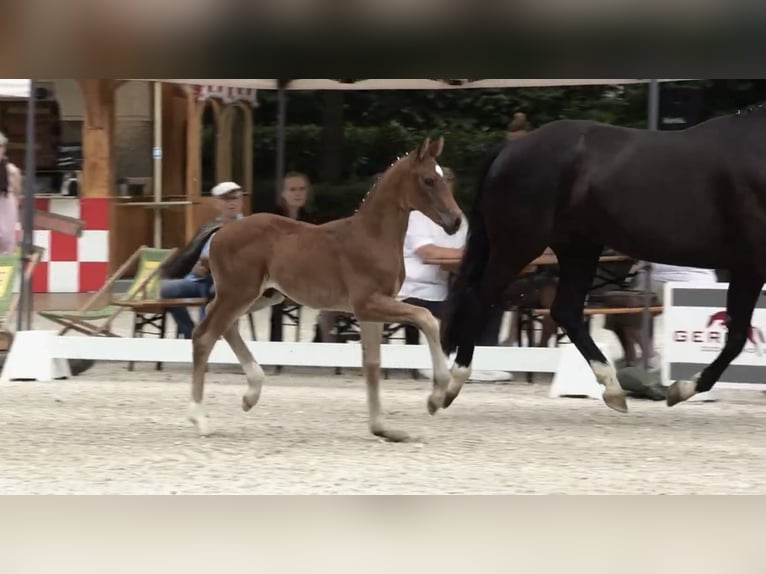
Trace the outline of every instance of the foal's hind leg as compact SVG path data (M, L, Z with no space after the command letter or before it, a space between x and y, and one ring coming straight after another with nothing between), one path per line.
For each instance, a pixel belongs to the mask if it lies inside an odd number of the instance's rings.
M236 322L246 306L242 302L244 294L238 295L234 294L223 297L218 293L211 303L207 306L205 317L194 330L192 337L193 352L192 401L189 408L188 419L196 425L201 436L208 436L211 432L208 419L203 406L205 372L210 354L218 339L232 326L236 327Z
M240 334L236 320L223 334L223 336L235 354L244 371L248 384L248 391L242 396L242 408L246 412L252 409L258 402L260 395L263 381L265 380L265 373L253 356Z
M189 407L188 419L196 425L200 436L208 436L211 432L208 419L203 406L205 373L209 356L216 342L230 324L236 319L236 315L230 307L221 304L221 298L217 296L208 304L205 317L194 330L192 335L193 357L192 388L192 401Z
M383 328L383 323L360 322L361 339L363 354L363 366L367 389L367 397L369 416L369 427L372 434L393 442L401 442L406 440L410 437L403 431L385 429L382 419L380 396L380 366L381 343Z
M669 388L667 394L667 405L672 406L680 402L687 400L696 394L709 391L715 384L729 365L742 351L746 343L753 312L764 283L762 279L747 275L743 276L733 272L727 294L727 326L728 332L725 345L714 361L690 380L676 381Z
M242 408L246 413L258 403L265 374L240 335L236 321L224 332L223 336L236 356L245 373L249 388L242 398ZM266 292L252 303L245 311L251 313L284 301L284 295L271 289Z
M589 364L599 383L605 387L603 394L604 402L611 408L620 412L627 412L627 405L624 392L618 381L616 371L596 345L583 321L583 308L588 291L592 283L602 250L601 246L587 245L553 247L560 265L560 278L555 299L551 308L551 316L561 327Z

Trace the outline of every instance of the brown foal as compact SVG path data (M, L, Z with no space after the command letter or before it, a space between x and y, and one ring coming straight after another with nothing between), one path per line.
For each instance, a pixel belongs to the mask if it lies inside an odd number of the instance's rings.
M318 226L272 214L258 213L229 224L216 233L211 243L209 260L215 286L215 297L208 306L206 316L193 332L193 361L192 400L188 417L203 435L210 434L209 422L202 404L205 371L210 352L218 339L223 336L237 357L246 375L248 388L242 399L242 407L246 412L258 403L265 374L238 333L237 320L248 309L257 310L281 301L285 296L312 309L354 313L360 323L364 374L366 379L370 432L391 441L407 440L406 433L385 428L382 419L379 389L382 328L384 322L406 323L416 325L427 338L433 365L433 389L427 401L428 411L433 414L444 405L445 390L452 380L467 378L468 370L450 370L439 343L438 322L428 310L400 302L395 298L404 279L403 245L410 211L418 209L449 233L454 235L461 223L461 213L436 161L443 148L443 137L433 142L427 139L415 150L399 159L382 174L353 216Z

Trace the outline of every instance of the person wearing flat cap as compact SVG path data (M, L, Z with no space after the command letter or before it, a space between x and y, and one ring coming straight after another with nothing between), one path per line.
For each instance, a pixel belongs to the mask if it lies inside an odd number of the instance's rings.
M211 239L216 231L222 226L242 218L243 198L241 186L230 180L218 184L212 188L211 194L215 199L215 205L219 214L216 218L203 224L189 243L163 265L162 274L164 278L160 291L160 298L165 299L198 298L208 298L212 297L213 283L208 257ZM191 339L194 324L187 307L169 307L168 311L175 320L179 338ZM200 321L204 316L204 307L200 307Z

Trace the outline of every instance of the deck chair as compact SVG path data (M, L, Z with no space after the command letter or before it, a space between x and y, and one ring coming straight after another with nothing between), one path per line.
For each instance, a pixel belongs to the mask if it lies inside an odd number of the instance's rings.
M13 337L12 319L17 310L20 294L13 292L21 270L21 250L18 246L12 254L0 255L0 350L9 350ZM44 249L38 246L32 246L32 253L24 274L30 280L35 267L42 257Z
M161 264L177 250L173 249L159 249L142 246L131 256L83 306L76 310L54 310L38 311L39 315L62 326L59 335L63 335L71 329L90 336L102 336L117 337L112 328L112 324L119 314L131 307L116 303L156 298L159 292L159 272ZM126 293L113 297L110 292L113 284L138 261L136 273L130 286ZM106 295L108 303L101 303Z

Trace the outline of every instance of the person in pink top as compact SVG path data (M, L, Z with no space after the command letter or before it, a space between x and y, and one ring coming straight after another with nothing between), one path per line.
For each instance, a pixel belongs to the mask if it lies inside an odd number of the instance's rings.
M12 253L16 246L16 226L18 219L19 201L22 185L22 175L18 167L8 161L6 154L8 141L6 136L0 132L0 254L4 255Z

